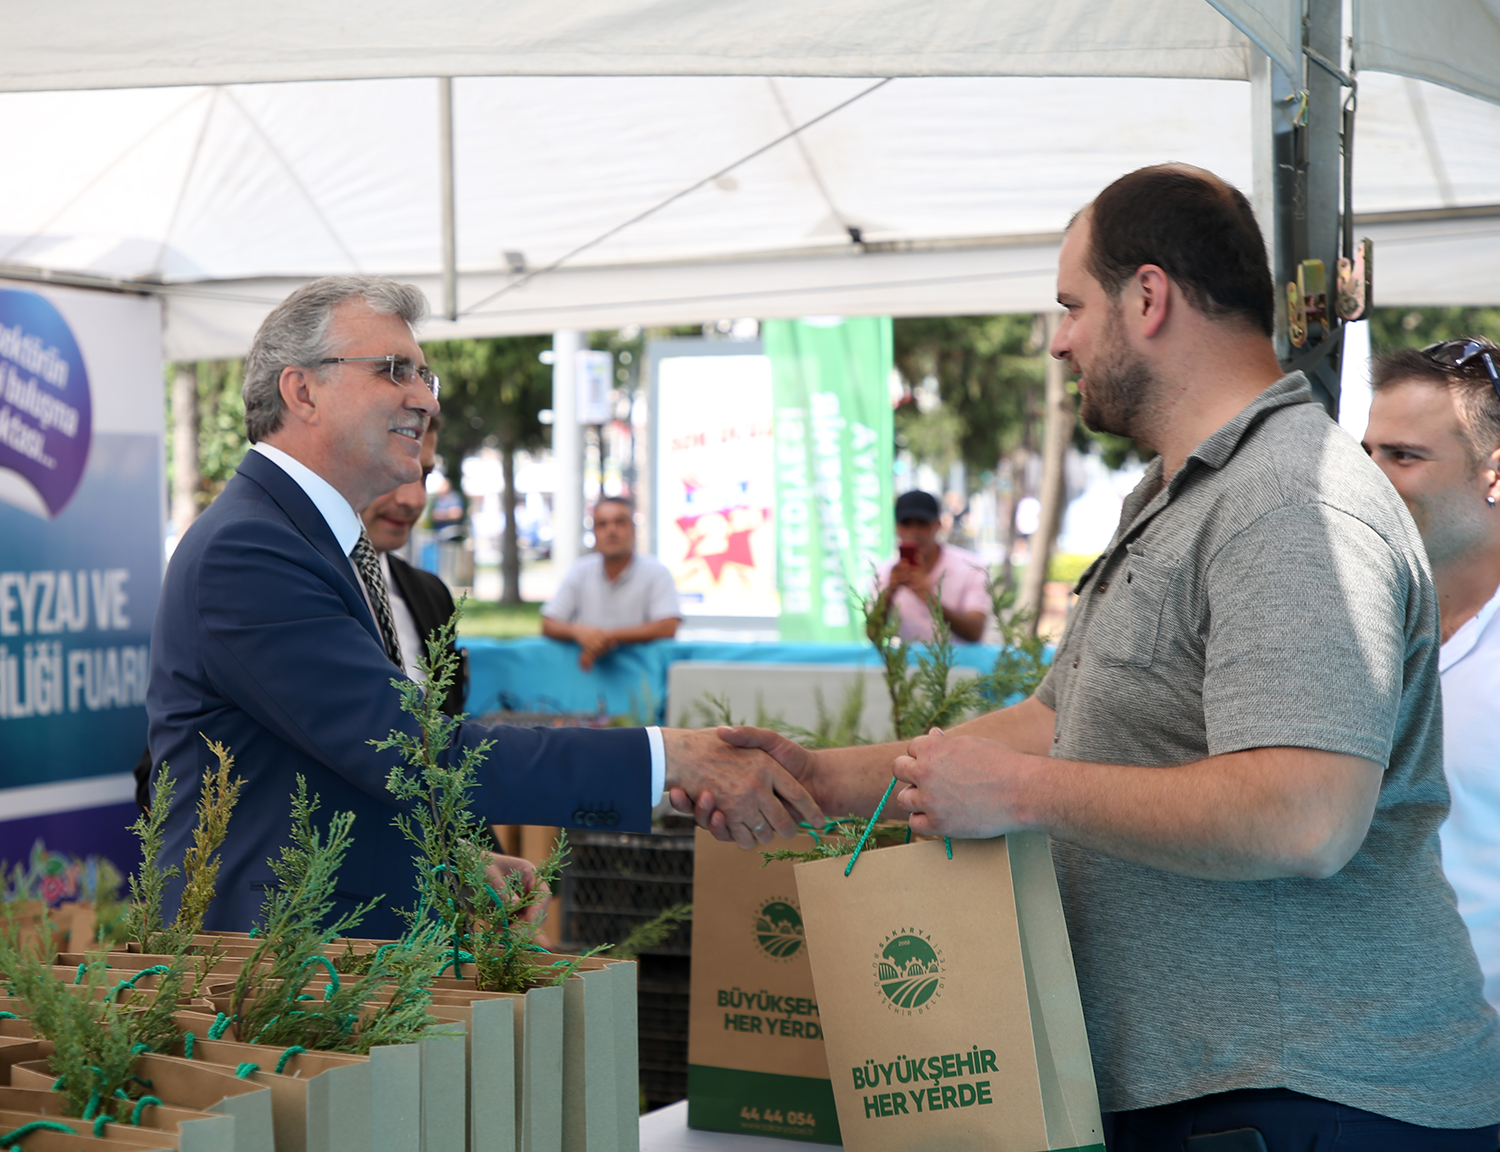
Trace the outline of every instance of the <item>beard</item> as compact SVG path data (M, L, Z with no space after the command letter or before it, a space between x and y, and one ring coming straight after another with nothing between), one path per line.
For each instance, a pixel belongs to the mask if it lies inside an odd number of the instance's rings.
M1131 352L1123 336L1120 314L1117 308L1101 334L1100 359L1084 376L1086 386L1081 395L1080 418L1089 430L1138 439L1143 418L1149 411L1155 395L1154 378L1148 366Z

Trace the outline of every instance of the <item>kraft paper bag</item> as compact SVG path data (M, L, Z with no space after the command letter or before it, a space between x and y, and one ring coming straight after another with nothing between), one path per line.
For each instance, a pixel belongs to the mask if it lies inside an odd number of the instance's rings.
M584 965L564 982L563 1152L635 1152L639 1145L638 1083L623 1084L620 1062L622 1039L628 1030L632 1044L635 1040L633 1000L627 1007L624 989L628 988L633 999L635 983L633 963L607 962ZM622 1105L621 1094L627 1094L632 1106L628 1117Z
M840 1143L840 1132L825 1054L822 1028L792 861L765 862L761 853L718 841L700 829L695 844L693 942L688 1064L688 1123L690 1127L824 1143ZM800 835L788 845L797 852L811 849L813 838Z
M176 1134L164 1131L139 1128L127 1124L107 1123L98 1138L93 1136L94 1123L55 1113L42 1114L0 1106L0 1136L39 1120L67 1126L75 1135L94 1139L111 1148L130 1151L164 1149L170 1152L181 1152ZM24 1150L29 1141L19 1144Z
M235 1152L232 1117L148 1104L141 1112L139 1126L112 1124L107 1126L105 1134L112 1137L140 1134L143 1140L151 1134L170 1134L175 1137L177 1152ZM63 1113L66 1097L57 1091L0 1087L0 1109L69 1120ZM129 1134L116 1131L124 1128L132 1129ZM93 1122L86 1122L91 1135Z
M275 1152L273 1118L269 1090L210 1066L197 1066L191 1061L155 1054L142 1054L137 1061L137 1075L150 1082L149 1092L168 1106L232 1117L233 1152ZM11 1087L50 1090L57 1077L47 1060L12 1065Z
M436 1018L466 1024L469 1029L469 1145L471 1152L561 1152L563 1124L564 990L560 987L534 988L525 993L451 993L464 1003L433 1003L428 1012Z
M990 840L953 841L951 860L941 839L864 851L846 877L847 857L800 864L794 868L844 1146L852 1152L910 1152L917 1149L996 1152L1103 1151L1098 1105L1073 967L1047 839L1035 833Z
M516 1026L517 1003L525 997L493 994L464 1005L443 1004L430 1006L429 1013L438 1019L464 1024L467 1049L468 1133L468 1152L516 1152L518 1081L517 1075Z
M135 1143L128 1143L110 1138L102 1138L44 1130L33 1132L15 1145L25 1152L179 1152L169 1139L145 1146ZM27 1121L54 1118L30 1116Z
M367 1152L371 1146L370 1115L371 1098L368 1060L363 1056L310 1051L288 1055L286 1048L209 1039L195 1035L191 1060L236 1075L247 1064L257 1065L256 1070L241 1078L270 1089L277 1152ZM171 1055L186 1055L186 1042L175 1044Z
M450 1022L441 1022L430 1027L419 1043L421 1054L421 1086L422 1152L465 1152L467 1131L467 1040L461 1025Z

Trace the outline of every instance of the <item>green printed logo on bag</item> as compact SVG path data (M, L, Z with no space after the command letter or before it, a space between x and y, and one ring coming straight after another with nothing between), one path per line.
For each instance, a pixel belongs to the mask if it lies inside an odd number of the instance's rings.
M773 959L788 960L801 951L805 940L803 924L799 910L791 901L783 897L773 897L762 905L755 919L755 938L762 951Z
M944 987L942 951L934 947L930 937L914 928L897 929L886 937L874 962L877 985L889 1006L908 1015L922 1012Z

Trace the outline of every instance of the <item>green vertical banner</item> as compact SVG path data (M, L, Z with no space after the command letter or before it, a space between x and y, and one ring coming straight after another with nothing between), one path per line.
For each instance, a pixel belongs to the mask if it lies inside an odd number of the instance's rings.
M856 606L872 587L873 568L893 551L893 419L887 383L893 366L893 328L889 317L763 322L762 343L772 367L776 467L778 586L781 600L780 635L785 640L849 641L863 639L863 623Z

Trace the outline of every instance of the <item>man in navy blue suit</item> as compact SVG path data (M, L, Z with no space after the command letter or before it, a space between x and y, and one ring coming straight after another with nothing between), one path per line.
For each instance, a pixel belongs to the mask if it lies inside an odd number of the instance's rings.
M207 928L241 931L251 926L273 877L268 862L289 839L289 799L299 773L322 799L323 812L355 812L355 843L340 876L340 901L383 900L361 931L394 936L402 926L394 910L414 903L412 850L391 823L395 806L384 785L396 757L367 743L397 728L416 732L391 678L404 675L401 652L375 555L355 510L420 475L420 441L438 405L438 382L428 370L412 329L426 316L426 301L416 288L373 277L329 277L304 285L271 313L256 335L245 369L246 430L252 447L224 491L183 537L170 562L154 628L148 702L151 762L169 771L177 790L166 824L165 860L179 860L189 847L207 738L228 744L247 783L230 827ZM492 739L473 807L486 822L647 830L651 807L667 788L679 802L701 796L729 818L715 833L749 847L795 833L798 820L822 821L815 804L794 778L762 752L728 747L713 731L491 727L464 723L449 754Z

